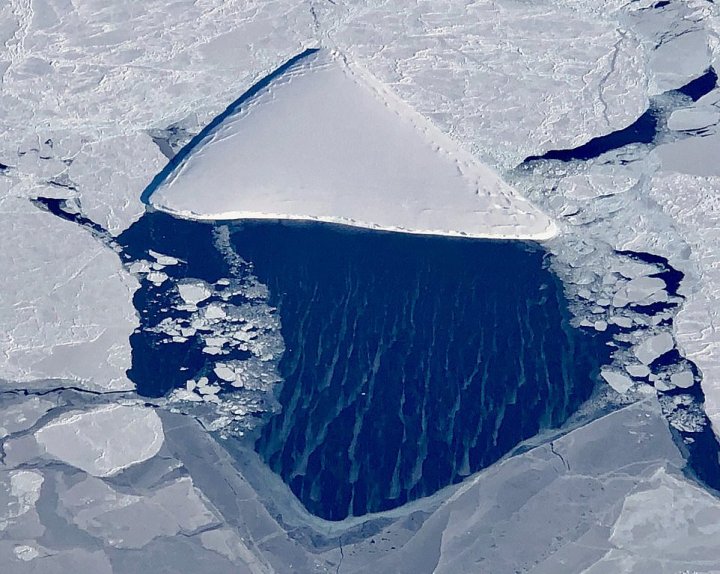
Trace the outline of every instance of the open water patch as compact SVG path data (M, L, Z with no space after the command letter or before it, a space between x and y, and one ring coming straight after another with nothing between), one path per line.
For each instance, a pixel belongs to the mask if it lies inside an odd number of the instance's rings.
M717 85L718 76L714 68L710 67L703 75L693 80L677 90L680 93L688 97L693 101L696 101L711 92Z
M559 160L565 162L577 160L583 161L598 157L606 152L632 144L648 144L653 142L656 136L658 123L657 112L651 108L644 113L634 122L625 128L606 135L597 137L578 147L570 149L549 151L541 156L531 156L525 159L523 163L527 163L542 160Z
M433 493L495 462L520 442L547 428L560 426L592 393L600 366L608 360L607 336L570 327L570 316L559 281L546 267L542 248L521 242L481 241L350 230L328 225L246 223L234 226L230 239L238 255L252 265L253 274L268 288L270 305L278 310L285 349L278 367L282 381L277 396L281 407L262 428L255 449L313 514L332 520L386 510Z
M326 224L279 222L204 223L178 219L162 213L150 212L117 239L127 265L145 277L135 298L142 325L132 337L133 365L129 375L144 396L169 396L178 407L199 417L209 428L249 437L258 452L312 514L333 520L390 509L430 494L494 463L520 443L543 430L562 425L594 391L600 367L609 360L608 334L571 327L571 315L559 280L548 268L545 250L533 243L461 239L358 230Z

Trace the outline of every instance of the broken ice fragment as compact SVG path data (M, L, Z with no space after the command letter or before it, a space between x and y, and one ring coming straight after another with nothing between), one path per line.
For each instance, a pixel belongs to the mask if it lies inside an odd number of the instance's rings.
M720 120L720 112L713 108L699 109L691 109L680 109L673 112L668 120L667 126L670 130L679 131L697 130L705 128L718 123Z
M638 277L630 281L616 293L613 299L613 306L617 308L624 307L629 304L634 303L642 303L654 296L653 301L647 301L647 303L662 301L667 299L667 293L663 291L666 287L665 283L662 279L653 277Z
M687 370L672 374L670 378L670 382L676 387L683 388L683 389L692 387L694 383L694 376L692 372Z
M52 456L95 476L111 476L126 468L155 456L163 444L164 438L162 423L153 409L145 407L114 404L85 411L78 411L65 413L43 427L35 433L36 440Z
M633 386L633 382L631 378L623 374L616 371L606 370L602 370L601 375L610 386L616 391L621 394L625 394Z
M168 279L168 275L163 272L159 271L153 271L147 274L147 279L156 286L160 286Z
M632 318L623 316L614 316L609 319L609 323L614 324L622 328L631 328L633 324Z
M158 253L152 250L147 251L160 265L167 266L177 265L180 262L177 258Z
M180 296L186 304L194 305L205 300L211 296L212 291L206 283L202 281L195 282L187 282L181 283L177 286Z
M646 365L642 364L640 365L630 365L626 366L626 371L632 376L638 378L642 378L646 377L650 375L650 369Z
M224 381L228 382L232 382L236 380L236 375L234 371L225 364L219 364L214 368L214 372L218 378Z
M637 359L642 363L646 365L650 365L654 361L666 353L674 349L674 342L671 334L667 332L663 332L656 335L652 336L638 344L633 351Z

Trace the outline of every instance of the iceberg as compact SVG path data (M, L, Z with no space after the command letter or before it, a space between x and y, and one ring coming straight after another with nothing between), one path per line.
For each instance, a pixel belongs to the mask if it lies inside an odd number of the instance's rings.
M323 221L369 228L427 234L542 240L556 235L555 223L509 186L491 169L481 163L428 121L399 100L388 88L339 53L320 50L308 53L262 82L260 86L238 101L189 144L145 192L152 205L173 214L199 219L279 219Z

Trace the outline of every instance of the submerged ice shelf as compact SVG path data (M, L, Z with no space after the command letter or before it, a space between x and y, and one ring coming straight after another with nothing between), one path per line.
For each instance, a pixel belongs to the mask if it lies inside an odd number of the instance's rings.
M388 88L340 54L323 50L310 50L294 58L242 96L189 143L147 189L143 198L157 208L195 219L276 219L313 220L414 233L501 238L548 239L556 233L554 223L503 181L493 170L481 163L423 117L401 102Z

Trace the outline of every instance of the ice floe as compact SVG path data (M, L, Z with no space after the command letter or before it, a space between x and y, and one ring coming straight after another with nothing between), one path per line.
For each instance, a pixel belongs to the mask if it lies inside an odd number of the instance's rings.
M634 348L633 353L640 362L648 366L657 359L674 348L674 343L672 335L667 332L662 332L644 340Z
M130 367L129 335L138 324L131 297L138 284L123 268L117 256L80 227L60 219L19 198L5 197L0 200L0 264L4 271L0 277L0 378L29 384L40 379L65 379L75 385L98 390L116 390L134 388L124 372Z
M625 307L629 304L647 305L654 303L667 301L668 297L665 283L662 279L655 277L640 277L631 280L616 292L612 300L612 305L617 308Z
M720 121L720 110L709 107L705 109L692 108L676 110L670 115L667 125L670 130L681 131L697 130L718 124Z
M702 387L705 394L705 409L715 428L716 433L720 432L720 313L720 271L717 265L717 255L720 251L720 233L717 228L720 223L720 177L700 177L680 174L660 173L653 178L650 190L651 196L674 221L677 229L688 242L692 251L692 261L696 266L697 278L674 322L678 345L686 356L697 365L702 375Z
M36 439L51 456L96 476L112 476L126 468L151 458L157 454L163 443L163 431L160 419L152 408L112 404L81 412L71 412L61 415L34 433Z
M621 394L625 393L634 386L632 379L626 375L612 370L602 370L601 375L610 386L616 391Z
M0 491L4 498L9 495L0 513L0 532L17 523L22 516L33 510L40 496L40 490L44 480L43 476L39 472L32 470L17 470L0 477Z
M209 298L212 293L211 289L204 281L190 281L179 283L177 286L178 292L185 303L189 305L195 305Z
M101 480L91 477L86 478L61 492L61 506L71 515L73 523L83 530L116 548L142 548L158 536L172 536L181 532L189 535L216 522L216 518L209 510L194 487L189 477L182 477L154 491L148 496L122 493Z

